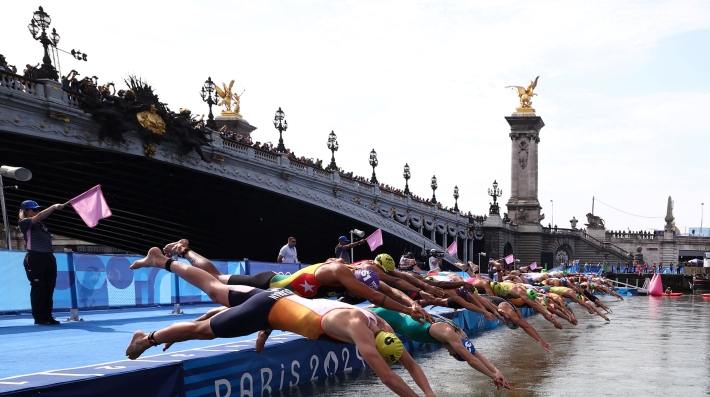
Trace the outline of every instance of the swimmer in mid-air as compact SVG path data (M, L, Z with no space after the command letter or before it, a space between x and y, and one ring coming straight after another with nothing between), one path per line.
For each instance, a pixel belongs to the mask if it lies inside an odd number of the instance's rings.
M307 267L289 276L281 276L269 271L252 276L233 275L228 278L240 281L224 285L221 279L212 275L202 267L191 266L170 259L159 249L153 246L144 259L136 261L131 265L131 270L143 267L155 267L174 272L187 281L202 290L215 302L227 306L231 306L228 301L229 287L236 285L244 285L261 289L284 287L303 297L309 298L328 297L330 293L338 292L342 293L346 289L378 306L383 306L414 317L418 321L434 322L431 316L402 292L385 286L381 291L371 289L356 279L351 268L345 266L341 259ZM187 253L193 259L199 255L190 250ZM168 253L175 252L169 249L164 250ZM404 306L401 302L406 302L409 306ZM389 298L381 292L389 294Z
M465 361L471 367L492 379L497 388L511 389L510 385L502 374L480 351L476 349L465 333L455 323L441 316L437 316L437 321L433 324L419 324L393 311L381 308L367 308L386 321L396 332L420 343L443 343L451 356L460 361Z
M388 366L398 361L408 370L415 382L427 396L434 396L425 374L404 348L401 342L386 322L369 311L333 300L319 299L305 299L284 288L276 288L264 291L253 288L255 292L239 306L213 311L211 317L199 319L192 322L180 322L151 333L136 331L126 350L126 356L134 361L149 348L165 343L165 351L172 343L190 340L209 340L217 338L230 338L248 335L264 329L276 329L292 332L313 339L355 344L363 358L386 386L400 396L414 396L418 395Z

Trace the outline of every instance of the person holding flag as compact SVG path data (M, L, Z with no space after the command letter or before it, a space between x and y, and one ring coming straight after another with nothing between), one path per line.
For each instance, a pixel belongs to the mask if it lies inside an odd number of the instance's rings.
M30 300L35 325L55 325L61 323L52 317L53 304L53 295L56 284L57 272L57 263L53 253L52 244L52 236L42 222L46 218L56 210L64 209L64 204L55 204L44 209L32 200L26 200L21 203L18 224L26 243L27 252L24 261L24 266L27 277L31 285Z

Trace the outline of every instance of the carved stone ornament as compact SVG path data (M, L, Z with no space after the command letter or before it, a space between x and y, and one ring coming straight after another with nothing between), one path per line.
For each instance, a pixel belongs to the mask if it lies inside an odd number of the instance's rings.
M588 213L587 216L586 214L588 223L584 224L589 228L594 229L604 229L605 227L605 223L603 219L598 216Z
M527 141L525 140L521 140L519 144L519 163L522 169L523 169L527 166L529 150L529 145Z
M524 208L518 208L516 212L516 223L520 224L524 223L528 221L528 217L527 213Z

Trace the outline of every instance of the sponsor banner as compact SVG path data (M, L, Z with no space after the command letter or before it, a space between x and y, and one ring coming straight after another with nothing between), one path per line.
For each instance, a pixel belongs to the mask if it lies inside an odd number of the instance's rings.
M236 353L189 359L184 362L185 389L187 397L208 396L228 397L258 396L279 391L283 389L338 373L361 369L366 365L355 346L351 344L344 344L322 341L308 341L304 338L293 334L272 335L263 354L257 354L253 349L253 344L247 347L244 343L220 346L221 349L237 349Z

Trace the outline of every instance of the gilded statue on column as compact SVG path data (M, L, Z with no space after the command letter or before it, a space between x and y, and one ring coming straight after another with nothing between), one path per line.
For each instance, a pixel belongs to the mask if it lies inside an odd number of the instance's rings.
M535 109L531 108L532 102L532 97L537 94L534 93L534 89L536 88L539 77L538 75L527 87L517 86L507 86L504 88L514 88L518 90L518 94L520 103L520 107L516 108L516 113L535 113Z
M242 116L240 113L240 98L243 94L245 90L243 90L241 94L233 93L232 90L235 81L233 79L228 86L222 82L223 88L217 87L216 88L217 93L221 99L217 106L223 106L226 108L221 112L222 116L228 116L242 118Z

